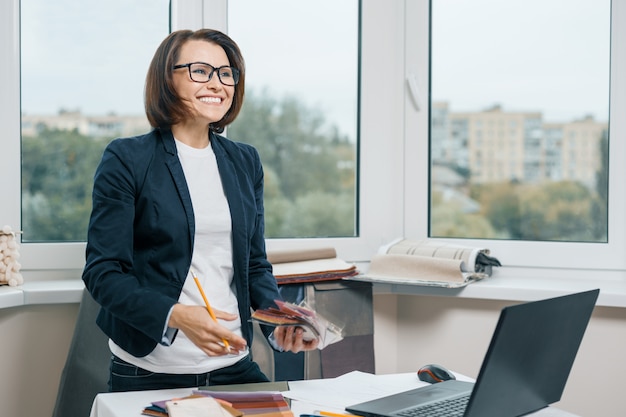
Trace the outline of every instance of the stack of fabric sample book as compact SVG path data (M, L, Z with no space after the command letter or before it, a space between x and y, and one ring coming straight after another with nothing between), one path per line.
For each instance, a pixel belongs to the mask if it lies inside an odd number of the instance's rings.
M294 417L286 400L279 391L212 391L210 387L203 387L207 389L195 390L189 396L153 402L142 410L143 415L158 417L239 417L243 416L264 417Z
M273 267L273 272L277 282L279 285L288 284L295 284L337 280L358 275L359 272L354 264L349 263L337 257L336 249L332 248L315 248L317 249L295 250L268 251L268 259Z

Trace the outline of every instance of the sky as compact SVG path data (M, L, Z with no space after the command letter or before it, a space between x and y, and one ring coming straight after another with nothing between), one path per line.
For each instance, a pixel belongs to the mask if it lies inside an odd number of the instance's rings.
M547 121L566 121L592 114L599 120L606 120L608 108L609 0L436 0L433 12L433 99L449 101L452 111L479 111L499 103L507 111L542 111ZM143 114L143 89L146 70L155 50L168 31L168 0L106 0L22 0L22 111L31 114L56 114L59 109L80 110L85 114ZM344 133L354 135L356 106L357 36L356 1L340 0L295 1L291 0L232 0L229 11L229 32L241 47L247 64L247 87L259 92L265 88L273 96L306 96L306 105L326 112L330 122L337 124Z
M564 122L591 114L598 120L608 121L608 98L609 78L610 0L437 0L433 9L433 55L432 78L434 99L450 101L452 111L476 111L501 103L505 111L541 111L547 121Z
M111 112L137 114L143 114L143 90L146 72L150 61L159 43L167 36L169 29L168 6L170 0L132 0L138 8L130 8L124 0L97 1L93 0L57 0L52 2L45 0L23 0L21 5L22 23L22 111L32 114L56 114L60 108L72 110L79 109L86 114L105 114Z
M247 72L247 85L258 91L264 88L277 97L291 96L306 97L306 105L312 109L320 109L332 117L332 122L344 132L355 138L356 123L358 76L358 1L338 0L292 1L278 0L232 0L229 4L229 33L239 45L246 60Z

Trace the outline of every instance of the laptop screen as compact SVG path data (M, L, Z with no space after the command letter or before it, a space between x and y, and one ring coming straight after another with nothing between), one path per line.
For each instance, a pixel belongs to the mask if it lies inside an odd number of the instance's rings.
M466 417L484 417L488 415L519 415L543 408L560 400L566 383L599 293L598 289L594 290L506 307L502 311L492 339L484 360L465 414Z

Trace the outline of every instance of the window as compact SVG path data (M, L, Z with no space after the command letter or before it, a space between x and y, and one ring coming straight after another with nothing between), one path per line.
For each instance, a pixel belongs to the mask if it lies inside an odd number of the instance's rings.
M148 131L150 127L143 110L143 86L148 65L157 46L169 32L169 12L168 1L141 0L130 3L120 0L95 3L69 1L22 0L20 12L21 24L21 85L22 191L21 196L22 242L60 242L85 241L91 205L92 177L105 145L116 137L133 135Z
M22 242L53 242L84 241L91 207L91 177L105 145L115 137L138 134L151 129L143 113L142 90L146 68L157 45L168 32L167 2L134 3L130 11L124 2L65 7L62 2L49 3L38 0L23 0L21 9L22 153ZM311 3L305 19L288 18L284 16L302 16L302 4L280 1L269 2L233 1L229 4L230 28L241 47L247 52L248 76L246 104L239 120L228 130L234 137L249 141L261 151L267 174L267 231L269 237L355 237L358 233L356 196L358 71L358 0L335 6L333 16L322 16L335 30L327 30L314 37L309 36L318 26L311 13L323 13L323 5ZM257 45L280 45L270 55ZM63 48L73 42L76 33L84 33L75 48ZM284 45L284 33L289 33L290 46Z
M5 161L0 167L6 198L0 208L0 221L22 231L22 264L26 279L50 279L74 277L80 274L84 260L84 234L92 176L103 145L113 137L140 130L143 125L142 90L147 61L167 32L170 18L172 29L208 27L227 30L227 2L223 0L168 1L139 3L109 2L87 8L44 4L37 0L11 0L0 5L0 29L7 42L0 45L0 53L7 58L0 67L0 83L3 93L0 97L0 120L6 127L6 140L0 141L0 150ZM397 101L402 95L402 87L398 85L383 92L358 92L359 86L379 76L378 71L359 75L358 62L373 63L382 57L388 64L385 74L401 74L401 58L390 48L359 56L359 19L363 18L371 33L385 19L390 26L398 12L398 7L389 8L385 2L374 2L360 10L356 0L342 14L351 13L350 22L342 26L340 36L345 40L338 49L325 51L331 53L341 50L341 59L328 55L319 63L330 69L334 63L342 64L343 83L352 93L351 97L343 93L340 105L328 111L337 99L338 88L324 72L322 87L326 96L301 100L309 118L316 111L324 112L324 132L348 141L338 146L340 158L333 161L333 172L346 173L343 198L350 219L347 229L322 232L330 238L271 239L268 246L329 245L336 246L347 260L367 260L381 243L400 234L401 216L390 213L400 211L401 189L385 185L397 180L401 166L362 175L357 180L371 184L365 192L359 192L356 175L357 154L370 167L375 159L382 162L400 151L400 141L392 147L377 139L388 134L399 140L401 130L398 123L377 123L376 118L387 120L401 115L392 107L381 109L376 100ZM360 151L356 141L359 128L358 111L370 119L366 133L360 135L360 143L373 142L366 151ZM396 31L377 39L398 45L401 38ZM20 44L20 32L26 32L30 21L35 21L42 30L26 33ZM86 183L71 189L63 188L65 180L81 179ZM71 152L76 143L90 147L91 153ZM326 216L335 209L333 201L317 211ZM109 43L93 37L99 32L106 34ZM380 199L376 188L384 188L388 198ZM123 84L123 78L139 80L133 84ZM41 147L41 139L58 146ZM37 60L46 58L45 67L37 67ZM50 163L49 167L36 164L43 159ZM283 89L277 97L281 99L289 94ZM302 84L315 79L301 76ZM309 144L307 150L312 154L318 151ZM295 12L284 9L286 19ZM64 211L74 204L73 214ZM42 39L37 33L52 33ZM376 49L380 46L374 41L371 46ZM290 2L284 2L281 7L290 6ZM378 218L381 212L389 215ZM311 235L306 231L299 236Z
M265 173L265 217L267 238L358 237L357 171L359 60L359 0L340 1L328 0L311 2L239 0L230 0L228 4L228 32L239 45L246 61L246 97L242 111L227 133L231 139L250 143L259 150ZM324 29L320 30L322 20Z
M411 17L430 15L430 33L407 27L407 71L414 71L417 81L430 80L429 105L432 116L409 108L406 114L409 133L430 138L430 160L421 159L429 169L430 177L408 166L407 171L431 181L417 192L430 196L428 204L419 203L412 190L407 189L407 213L418 211L429 220L427 224L412 223L408 230L435 238L448 239L457 243L490 247L509 266L555 267L624 269L624 192L617 184L623 173L619 157L623 159L623 123L617 119L624 104L618 92L620 72L616 70L624 63L623 34L616 30L624 16L624 10L609 1L520 1L502 2L483 0L469 4L444 0L434 0L409 7ZM422 144L415 147L413 156L428 149Z
M481 140L481 131L467 131L465 144L450 142L451 130L439 129L437 137L431 136L431 184L430 237L502 239L535 241L608 242L606 175L608 168L608 155L610 48L610 1L515 1L479 0L470 4L451 0L433 0L431 14L431 106L442 110L438 116L457 126L461 120L475 125L486 124L489 128L486 141ZM521 126L520 131L505 131L504 125ZM548 135L563 135L560 142L549 141ZM442 121L432 120L431 131L440 126Z
M358 5L358 20L351 19L338 36L359 43L357 80L347 80L359 97L348 117L316 99L303 99L304 109L323 112L328 125L342 126L337 130L349 137L348 124L358 133L358 142L351 142L358 162L352 198L354 221L351 234L343 231L340 237L287 239L281 231L268 241L269 248L327 245L336 247L344 258L354 261L368 261L381 245L401 236L418 239L430 235L430 207L436 196L431 191L429 179L439 174L429 158L454 158L471 163L480 178L502 177L509 174L548 177L552 182L565 181L586 174L578 161L592 153L585 138L598 134L595 125L584 122L585 113L576 116L582 125L563 126L559 118L546 118L547 110L514 103L504 96L491 98L488 105L470 108L440 94L435 79L429 92L432 68L430 62L430 1L401 1L371 0ZM626 175L623 159L626 152L626 120L615 115L626 113L626 98L620 78L626 71L626 32L617 30L626 24L626 7L615 1L611 6L610 81L600 91L610 95L607 141L610 137L607 178L608 188L607 242L541 241L512 240L508 237L484 238L445 238L457 243L487 246L508 266L559 267L626 270L626 221L626 193L620 183ZM22 127L35 131L42 126L22 115L42 113L58 118L60 110L90 114L101 98L87 91L76 99L50 104L44 93L52 82L38 83L36 97L23 85L23 101L20 106L20 85L37 78L31 73L34 61L26 57L30 34L20 43L20 3L24 26L35 0L11 0L0 3L0 48L0 70L0 122L4 128L0 141L2 197L0 207L0 222L23 230L28 223L28 210L41 202L36 196L22 194L22 162L21 143ZM68 278L78 276L84 261L84 244L60 235L45 241L34 236L23 236L22 261L26 279ZM237 27L237 2L244 5L243 0L205 0L172 0L172 29L210 27L228 31L230 23L234 38L248 49L246 27ZM148 58L167 31L169 0L161 2L106 2L96 7L108 7L114 17L110 39L118 28L158 21L154 44L144 47ZM116 75L122 66L111 57L121 52L100 43L98 65L89 67L87 77L102 77L100 69ZM94 122L87 131L94 137L121 127L118 121L104 118ZM120 107L138 99L137 115L141 115L141 90L146 67L137 71L139 93L121 93ZM68 20L55 31L76 28L91 15L87 9L76 19L68 19L74 5L55 18ZM77 39L90 36L99 20L93 18L87 31L75 32L69 45L63 45L60 52L83 46ZM268 54L277 53L293 33L285 33L280 42L255 46ZM124 49L128 43L137 54L145 53L137 44L153 37L143 32L140 37L118 47ZM328 102L339 96L327 81L318 85ZM279 3L285 19L298 20L302 13L287 12L292 2ZM276 101L297 90L269 85L268 89L276 90ZM562 18L570 17L569 10L580 6L573 1L561 4ZM70 71L76 64L72 55L65 61L50 60ZM60 70L49 62L40 73L41 78ZM517 157L525 147L534 149L521 164ZM149 20L144 11L137 12L139 6L159 11ZM312 37L329 30L321 19ZM254 76L249 75L251 96L258 94ZM125 67L124 74L135 78L136 64ZM249 141L249 134L238 134L234 125L228 133ZM252 54L243 49L252 71L256 65ZM350 28L358 22L360 33L356 39ZM330 56L318 65L325 68L334 62ZM551 2L527 7L538 12ZM55 19L47 16L38 24L51 25ZM571 103L579 102L578 90L573 90ZM271 190L271 167L268 172L268 195ZM343 160L337 166L355 169ZM302 84L310 81L309 75L301 75ZM131 113L125 107L109 111ZM98 78L92 88L106 83ZM322 8L332 15L333 5ZM477 48L471 50L471 58L479 54ZM429 141L442 144L429 149ZM470 210L475 200L465 200ZM601 116L594 114L594 122L601 121ZM489 108L493 112L476 117ZM595 43L591 49L606 48ZM433 38L433 55L438 41ZM77 78L70 85L81 85ZM118 88L114 81L107 87ZM35 175L31 169L23 175ZM23 62L20 68L20 47Z

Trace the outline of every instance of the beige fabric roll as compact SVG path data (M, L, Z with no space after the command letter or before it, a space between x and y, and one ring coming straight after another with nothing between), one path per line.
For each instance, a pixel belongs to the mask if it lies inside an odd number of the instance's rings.
M432 281L455 282L461 283L465 281L462 271L463 260L459 260L435 258L415 255L385 254L387 255L376 255L372 258L367 276L374 278L376 277L387 278L401 278L414 279L420 281Z
M270 263L273 264L296 262L319 259L337 258L336 250L330 246L326 248L304 249L269 251L268 250L267 257Z

